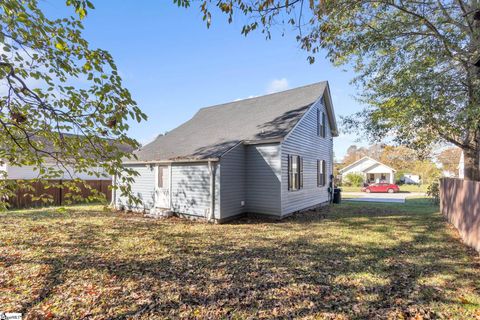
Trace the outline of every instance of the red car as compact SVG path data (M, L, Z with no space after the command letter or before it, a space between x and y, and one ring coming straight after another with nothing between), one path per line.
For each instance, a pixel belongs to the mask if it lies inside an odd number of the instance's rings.
M399 188L396 184L384 183L376 183L362 188L362 192L372 193L376 192L380 193L385 192L391 193L400 192Z

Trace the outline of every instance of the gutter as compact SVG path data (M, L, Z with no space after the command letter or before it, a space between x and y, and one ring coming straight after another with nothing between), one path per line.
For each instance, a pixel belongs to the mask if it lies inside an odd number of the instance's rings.
M161 164L182 163L203 162L216 162L220 160L219 158L208 158L204 159L192 159L172 160L157 160L137 161L124 161L123 164L153 164L151 165L157 164Z
M260 139L262 140L244 140L243 143L245 145L255 145L264 144L275 143L279 143L283 141L284 140L283 136L282 138Z

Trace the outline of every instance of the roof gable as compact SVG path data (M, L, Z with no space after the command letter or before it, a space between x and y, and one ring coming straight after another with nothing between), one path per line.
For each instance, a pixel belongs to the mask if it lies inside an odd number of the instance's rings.
M204 160L218 158L233 147L240 143L262 143L276 141L280 142L288 134L309 108L313 104L324 95L326 102L332 134L337 136L337 129L327 82L320 82L313 84L281 92L253 98L241 100L200 109L191 119L165 135L157 137L154 141L134 152L140 161Z

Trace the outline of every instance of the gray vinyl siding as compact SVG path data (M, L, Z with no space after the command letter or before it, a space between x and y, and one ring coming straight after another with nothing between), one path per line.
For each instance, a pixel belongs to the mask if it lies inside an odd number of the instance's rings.
M131 205L126 197L119 196L117 202L117 207L124 206L130 209L150 209L154 206L155 188L155 172L154 168L143 164L141 165L129 165L125 167L133 169L139 173L139 176L135 177L135 181L131 185L133 195L139 198L143 202L139 205ZM120 195L120 190L116 193Z
M207 162L200 164L172 164L172 210L175 212L194 216L205 217L209 216L211 196L210 195L210 173ZM220 190L219 179L220 171L217 167L216 178L216 204L215 217L218 218L219 214L219 194Z
M317 108L326 113L325 107L319 101L311 107L283 142L281 149L282 176L281 195L282 215L287 214L323 203L329 200L328 187L333 169L332 165L333 161L333 141L328 121L326 121L326 137L324 138L317 135ZM303 189L292 191L288 190L288 154L303 156ZM317 187L317 160L325 160L327 169L327 182L325 187Z
M263 214L276 215L280 216L281 212L280 189L281 173L280 144L263 144L261 145L250 145L245 147L246 151L246 197L247 195L246 208L247 212Z
M246 202L246 192L245 185L246 181L245 158L245 145L240 144L225 154L220 161L221 172L220 179L220 186L221 184L220 194L221 204L220 202L221 218L223 219L240 214L245 212L246 207L241 205L242 200Z

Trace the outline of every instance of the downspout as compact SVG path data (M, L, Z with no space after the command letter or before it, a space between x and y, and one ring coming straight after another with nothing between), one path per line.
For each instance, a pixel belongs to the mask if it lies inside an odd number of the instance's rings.
M214 220L215 210L215 186L216 162L210 161L209 160L208 164L210 175L210 197L211 195L210 203L209 216L207 217L207 221L210 221L209 222Z
M333 203L334 194L335 186L334 165L335 166L334 160L333 147L333 136L330 137L331 142L331 146L329 149L330 156L331 170L329 177L330 177L330 180L329 185L330 183L329 202L330 204Z
M172 179L173 181L172 176L173 169L172 167L173 163L172 162L169 166L169 208L173 213L173 208L172 191L172 185L173 187Z

